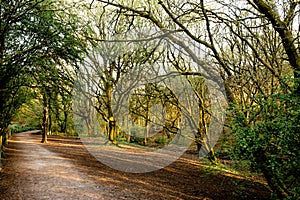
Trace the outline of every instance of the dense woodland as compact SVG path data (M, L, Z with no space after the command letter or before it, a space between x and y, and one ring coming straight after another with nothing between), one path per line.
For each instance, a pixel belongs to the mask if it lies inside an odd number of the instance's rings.
M194 144L200 149L205 149L208 153L207 158L215 165L221 165L220 159L225 157L248 166L250 172L263 174L275 199L298 199L300 195L300 153L299 149L300 143L300 8L300 0L202 0L198 1L150 0L1 0L0 9L0 124L1 150L10 134L31 129L42 129L42 142L47 143L47 135L88 136L100 134L116 145L123 142L159 148L168 143L179 134L178 130L192 124L193 130L190 130ZM124 87L137 86L143 77L160 75L161 71L171 69L186 80L190 87L185 99L178 99L173 89L161 84L144 81L141 87L132 93L126 112L117 106L114 91L120 91L122 98L128 98ZM208 140L213 120L223 124L218 142ZM216 121L215 105L219 96L226 97L226 104L221 99L218 105L226 110L217 117L222 118ZM125 131L119 128L127 125L129 117L132 128ZM188 122L182 123L183 115L188 116ZM163 108L152 109L158 104ZM175 84L173 88L181 88Z

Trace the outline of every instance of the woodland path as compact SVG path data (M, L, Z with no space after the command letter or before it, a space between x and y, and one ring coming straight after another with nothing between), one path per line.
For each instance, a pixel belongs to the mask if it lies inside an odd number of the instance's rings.
M178 160L164 169L148 173L134 174L122 172L112 169L104 165L91 156L86 149L78 139L65 138L59 137L49 137L49 143L45 144L40 143L41 136L30 134L34 132L17 133L10 139L8 147L5 150L6 157L0 176L0 200L20 199L29 200L52 199L109 199L210 199L269 199L269 192L264 185L244 180L229 174L225 175L204 173L202 167L196 160L195 156L183 156Z

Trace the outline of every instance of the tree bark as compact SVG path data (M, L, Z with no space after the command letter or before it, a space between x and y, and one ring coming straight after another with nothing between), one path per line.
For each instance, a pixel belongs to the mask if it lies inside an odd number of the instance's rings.
M110 117L109 120L109 139L113 144L117 144L116 137L116 123L114 117Z
M292 32L288 27L289 20L287 21L283 21L281 20L279 15L272 9L272 7L263 0L254 0L253 2L257 7L258 11L266 16L266 17L271 23L274 29L279 35L281 39L284 48L289 60L289 62L294 71L294 76L298 85L296 89L296 94L300 96L300 86L299 82L300 76L300 56L295 45L295 41L297 41L293 38L293 34ZM294 12L293 11L297 5L297 2L291 2L290 12Z
M61 126L61 132L64 133L66 132L68 120L68 115L67 111L64 111L64 118L63 122Z
M272 172L266 165L265 167L266 160L268 160L267 156L264 154L264 150L256 150L258 151L254 152L254 156L255 160L258 165L258 167L262 172L270 188L277 196L277 198L282 199L284 199L288 197L288 192L284 184L284 183L277 178L276 174L272 173Z
M47 143L47 137L48 121L49 115L48 104L46 96L44 94L43 101L44 106L43 115L42 130L42 139L41 143Z
M3 148L2 139L2 135L0 135L0 163L1 161L2 156L3 158Z

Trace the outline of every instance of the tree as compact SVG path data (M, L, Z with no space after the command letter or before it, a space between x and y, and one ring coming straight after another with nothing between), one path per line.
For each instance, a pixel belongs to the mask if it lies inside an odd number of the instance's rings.
M114 115L115 111L112 104L113 100L113 91L124 74L140 65L142 65L150 61L154 51L145 49L131 50L123 45L103 42L98 44L92 51L88 53L87 58L80 71L79 78L81 79L80 84L84 84L77 89L87 95L91 105L93 105L103 120L108 123L108 138L112 143L116 144L116 123ZM136 79L139 79L137 75Z
M139 88L134 91L130 99L129 112L133 122L141 126L145 126L146 128L144 132L144 143L146 146L148 138L160 132L167 136L168 139L173 139L173 136L177 134L180 126L180 120L181 116L180 109L180 105L176 96L169 88L164 86L159 83L146 83L144 88ZM162 108L157 108L154 106L159 106Z
M121 79L126 73L139 68L136 66L145 66L155 62L156 57L154 54L158 42L139 41L135 41L132 35L138 35L142 31L134 32L127 32L127 26L130 22L127 18L123 18L119 13L104 7L100 4L93 4L86 10L86 17L91 23L91 32L83 36L90 41L89 50L86 55L86 59L82 64L80 68L80 74L78 74L78 85L77 89L82 92L88 102L85 103L80 100L82 106L94 106L102 122L106 123L108 138L112 143L116 144L117 130L117 126L114 114L120 108L114 108L112 104L114 100L113 91ZM89 123L93 120L91 116L94 112L89 108L75 113L85 118L87 129L91 130ZM149 28L144 24L138 23L135 25L143 29ZM138 81L139 75L143 70L139 69L137 76L132 78Z
M263 0L254 0L253 1L248 0L249 4L251 4L259 13L263 14L266 19L271 23L273 28L277 32L280 37L281 41L286 53L290 65L294 71L294 76L297 82L295 83L299 84L297 79L299 79L300 63L300 53L297 48L297 39L299 32L296 36L293 33L294 29L294 25L299 7L300 2L296 0L286 1L282 1L282 4L279 4L274 1L266 2ZM296 91L295 90L296 94L300 94L300 87L299 85ZM283 11L280 10L283 9Z
M241 130L251 130L254 136L259 139L260 134L265 134L267 138L277 138L276 134L280 132L289 138L288 130L283 128L276 131L268 131L264 129L265 133L260 133L262 129L257 129L254 123L261 121L267 128L270 119L264 116L267 112L256 112L266 106L269 113L277 114L282 110L268 104L278 104L278 102L268 96L281 96L297 103L299 99L294 96L299 96L299 26L299 1L294 0L288 1L283 0L277 1L256 0L234 1L164 1L152 2L148 1L138 3L131 1L98 1L119 11L120 15L131 17L132 21L143 19L152 23L153 27L159 28L163 33L182 33L200 46L206 56L204 64L190 47L179 39L178 34L167 34L168 38L175 44L179 46L193 58L194 62L218 67L218 71L221 75L225 86L227 96L233 112L231 116L235 119L242 121L234 125L235 137L242 139L244 135L238 133L248 133ZM275 164L272 155L274 156L272 142L259 143L260 149L259 153L250 147L252 139L246 142L251 153L256 158L252 161L264 174L272 191L280 198L297 195L294 191L297 186L290 188L285 185L292 176L282 173L279 178L277 172L285 168L281 165ZM281 114L278 125L285 120L288 121L291 116L293 127L296 123L297 116ZM287 162L297 159L297 154L292 154ZM286 149L295 149L295 143L285 146ZM287 145L288 138L282 137L280 141ZM207 75L210 75L210 67L206 67ZM291 110L295 111L296 107L288 106ZM274 170L265 170L274 165ZM286 105L279 100L279 105ZM132 25L127 27L134 28ZM278 147L283 148L277 143Z
M155 30L154 34L147 34L141 39L137 40L152 41L156 39L168 39L174 45L176 50L178 47L183 48L186 53L191 57L194 62L206 69L204 73L201 72L200 74L206 78L216 81L222 88L222 82L217 81L218 77L214 71L216 69L207 68L208 63L205 62L197 56L197 52L193 51L192 48L199 50L199 48L192 43L194 41L186 41L182 38L180 32L182 31L175 28L175 26L171 25L169 20L163 20L162 15L168 18L168 15L163 11L165 10L160 9L160 5L155 2L151 3L147 2L142 6L146 8L140 9L138 4L132 4L132 6L127 6L126 2L123 4L116 2L99 1L104 7L109 9L114 15L111 25L113 29L125 33L132 30L140 32L141 24L147 24L147 27L150 27L150 33L153 33ZM200 75L199 72L191 71L190 69L186 69L183 73ZM135 39L131 39L130 42L138 41ZM193 126L199 122L192 122ZM103 38L99 38L98 41L103 41ZM209 150L204 151L210 151L211 149L209 146ZM173 33L180 33L177 35ZM126 23L121 23L125 21Z
M22 1L16 0L14 1L1 1L1 25L0 40L1 45L0 50L1 76L0 112L3 116L6 112L6 117L1 117L1 127L6 128L20 105L24 102L18 90L23 87L38 87L50 80L42 79L50 75L56 70L60 73L58 69L53 68L54 64L65 65L80 61L80 55L84 46L84 42L77 37L74 33L80 31L78 26L78 18L68 12L68 9L62 7L61 2L48 0ZM11 106L14 109L6 109ZM16 93L13 97L10 95Z

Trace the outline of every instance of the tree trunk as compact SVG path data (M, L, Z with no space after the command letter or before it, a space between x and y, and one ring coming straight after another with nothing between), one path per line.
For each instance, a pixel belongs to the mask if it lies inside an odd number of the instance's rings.
M64 120L61 127L61 132L64 133L66 132L67 126L68 114L65 110L64 113Z
M210 147L210 146L204 138L201 139L197 141L196 140L197 148L197 149L200 154L200 149L203 147L205 150L204 154L205 153L207 153L207 157L211 163L216 164L218 163L218 159L215 154L214 149Z
M116 123L114 117L110 117L109 120L109 139L113 144L117 144L116 137Z
M7 140L5 145L8 145L8 140L11 138L12 132L10 129L7 133Z
M212 148L208 154L208 158L210 162L216 165L218 164L218 158L216 157L214 149Z
M293 32L289 29L288 24L286 21L281 20L280 16L275 12L269 4L262 0L254 0L255 5L256 5L259 12L265 15L267 19L271 22L274 29L280 36L281 40L290 64L294 71L294 76L298 85L296 89L296 95L300 96L300 86L299 82L300 74L300 57L299 52L297 48L298 48L295 44L296 38L293 37ZM290 11L295 12L296 6L297 8L297 3L296 1L292 3L290 3Z
M4 147L8 145L8 139L9 139L11 135L11 131L8 129L3 129L6 130L1 133L0 134L0 159L6 156L4 156L4 150L3 152ZM0 162L1 164L1 159Z
M2 135L0 135L0 163L1 161L2 156L3 158L3 148L2 139Z
M201 134L199 128L198 129L198 130L195 136L195 142L197 146L197 151L199 152L202 146L202 141L201 137L202 139Z
M149 134L150 130L150 126L148 121L148 125L147 123L144 135L144 145L147 145Z
M130 123L129 116L127 116L127 120L126 120L128 132L127 135L127 142L130 143L131 137Z
M270 188L277 196L277 198L282 199L284 199L288 197L288 191L285 186L284 183L277 178L276 174L272 173L272 171L266 166L265 165L267 159L268 161L268 159L264 153L263 150L257 150L257 152L254 152L254 157L257 164L258 162L258 168L260 168L264 176L265 177Z
M47 100L45 96L44 95L44 100L43 98L44 104L43 116L42 129L42 141L40 142L44 143L47 143L47 135L48 123L49 113Z
M85 121L87 129L87 136L90 136L88 137L92 136L92 130L91 121L89 116L88 115L85 119Z
M52 118L51 113L49 113L50 108L48 108L48 127L47 131L48 129L48 134L51 135L52 135Z

